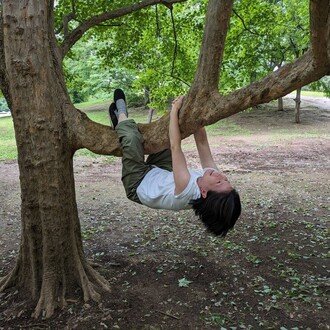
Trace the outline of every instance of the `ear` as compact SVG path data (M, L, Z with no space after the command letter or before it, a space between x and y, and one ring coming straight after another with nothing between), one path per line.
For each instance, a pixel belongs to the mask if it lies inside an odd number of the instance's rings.
M205 198L206 198L207 194L207 190L206 190L202 188L200 189L202 197Z

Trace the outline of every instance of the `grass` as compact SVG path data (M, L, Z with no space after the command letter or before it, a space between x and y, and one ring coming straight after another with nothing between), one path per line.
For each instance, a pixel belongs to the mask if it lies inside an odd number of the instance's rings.
M206 130L210 136L227 136L242 135L246 136L247 135L251 135L252 133L251 131L243 127L236 123L230 118L226 118L212 125L206 127Z
M302 91L302 93L301 91L302 95L308 96L321 97L326 97L325 93L324 92L310 91Z
M80 103L74 104L75 107L79 109L85 110L89 108L89 107L100 106L101 108L109 106L110 100L105 99L103 100L94 100Z
M0 119L0 160L12 160L17 158L17 150L14 132L12 117L5 117Z

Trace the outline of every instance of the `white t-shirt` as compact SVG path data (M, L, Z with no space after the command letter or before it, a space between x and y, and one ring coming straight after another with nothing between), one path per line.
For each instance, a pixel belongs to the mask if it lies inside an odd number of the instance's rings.
M207 169L199 170L195 170L189 169L190 177L189 183L181 193L177 195L174 194L175 186L173 173L157 167L155 167L147 173L141 182L137 189L137 194L142 204L152 208L159 209L178 210L191 208L190 201L194 199L200 198L201 195L200 190L197 184L197 178L202 176Z

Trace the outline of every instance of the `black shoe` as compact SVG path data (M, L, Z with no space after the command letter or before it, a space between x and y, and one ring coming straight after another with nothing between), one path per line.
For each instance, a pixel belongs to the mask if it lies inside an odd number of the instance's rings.
M126 99L125 94L122 89L116 89L114 92L114 101L116 105L117 103L117 101L121 99L124 100L126 107L125 106L126 110L126 113L125 113L128 118L127 106L126 103Z
M126 99L125 94L122 89L116 89L114 92L114 102L116 103L117 100L122 99L125 101L126 104Z
M118 123L118 119L115 112L117 110L116 107L115 103L114 102L110 104L109 109L109 113L111 121L112 121L113 127L114 128L116 127Z

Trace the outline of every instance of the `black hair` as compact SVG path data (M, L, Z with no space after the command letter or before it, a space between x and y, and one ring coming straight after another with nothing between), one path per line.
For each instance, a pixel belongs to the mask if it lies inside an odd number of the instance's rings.
M234 225L239 217L241 213L241 204L239 195L237 191L234 189L228 193L221 193L213 191L208 191L206 198L201 197L190 202L194 210L196 215L200 218L207 228L207 229L215 235L225 237L228 231L233 228Z

